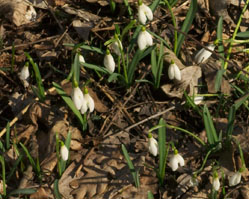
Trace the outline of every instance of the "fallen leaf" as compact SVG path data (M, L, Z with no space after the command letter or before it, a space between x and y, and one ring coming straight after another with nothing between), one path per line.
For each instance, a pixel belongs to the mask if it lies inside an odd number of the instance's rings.
M169 96L169 97L173 97L182 98L184 91L185 91L190 95L197 94L197 89L195 88L198 84L198 80L201 76L201 71L200 67L196 66L190 66L181 70L181 74L182 78L180 82L175 82L175 84L168 84L170 83L161 86L161 87L165 94Z

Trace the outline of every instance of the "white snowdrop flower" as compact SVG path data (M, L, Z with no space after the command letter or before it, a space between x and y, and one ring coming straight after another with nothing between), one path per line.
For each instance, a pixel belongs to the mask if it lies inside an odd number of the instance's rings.
M212 185L214 190L217 191L218 191L220 187L220 183L219 178L217 171L214 171L213 180Z
M241 180L241 173L242 172L238 171L232 175L229 179L229 186L235 186L239 184Z
M28 64L25 64L25 65L22 69L20 73L18 73L20 79L23 80L23 81L28 79L30 75L29 70Z
M175 79L179 81L181 81L181 71L180 71L178 66L173 62L175 61L171 61L171 63L168 69L168 75L170 80Z
M112 73L114 72L115 68L115 64L114 59L109 50L108 51L107 49L106 54L104 58L104 65L108 70L109 71Z
M28 6L28 9L26 11L25 18L29 21L35 21L35 20L37 16L37 14L33 6Z
M93 99L88 92L88 90L86 87L84 90L84 101L81 108L81 113L83 114L89 109L90 112L93 112L95 104L94 105L94 101Z
M122 44L117 35L115 35L115 37L116 41L111 44L111 47L116 55L121 56L121 50L123 50L123 48Z
M138 4L139 4L138 9L138 19L141 24L145 25L147 20L147 19L151 21L152 19L153 21L153 14L151 9L149 8L151 7L149 7L143 3L141 2L143 1L139 1Z
M83 93L79 87L78 88L78 84L75 88L74 86L72 92L71 96L75 106L77 109L78 110L80 110L83 104L84 98Z
M183 157L179 154L178 153L178 152L175 148L174 151L174 155L170 158L169 165L173 171L176 171L178 169L178 165L183 166L185 165Z
M139 34L138 37L138 41L137 39L138 46L140 50L144 50L146 47L151 46L153 45L153 41L152 37L150 33L146 31L145 27L142 27L142 29Z
M196 54L194 59L197 64L203 63L205 61L212 55L212 53L204 48L203 48ZM215 45L214 44L210 44L206 47L210 50L213 51L215 49Z
M148 143L148 147L149 151L153 156L157 156L158 152L158 144L157 140L153 138L151 133L149 133L148 136L149 140Z
M81 64L85 63L85 60L83 56L81 55L79 55L79 61Z
M67 161L68 160L69 152L68 148L63 144L61 147L60 152L61 158L65 161Z
M203 101L204 97L202 96L198 96L194 97L194 102L197 106L198 105Z

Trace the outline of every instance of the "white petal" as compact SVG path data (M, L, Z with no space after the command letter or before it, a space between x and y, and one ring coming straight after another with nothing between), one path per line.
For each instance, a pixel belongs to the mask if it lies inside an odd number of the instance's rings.
M76 105L77 110L80 110L84 100L84 97L82 92L80 88L78 87L74 88L73 87L72 94L72 99L74 103L75 107Z
M173 169L171 170L176 171L178 168L178 161L176 157L176 155L173 155L170 159L169 166Z
M87 105L89 109L90 112L93 112L94 108L94 102L93 98L88 94L90 93L86 94L85 95L85 100L87 101Z
M19 74L20 79L23 80L27 80L29 76L30 75L29 70L27 66L24 66Z
M234 186L240 183L241 179L241 173L239 172L234 173L236 174L232 174L234 175L230 177L229 180L229 186Z
M146 46L152 46L153 44L153 40L151 34L149 32L145 31L145 34L144 32L146 39Z
M141 6L139 6L138 11L138 19L141 24L145 25L146 24L146 20L147 20L146 16Z
M85 60L83 56L81 55L79 55L79 62L81 63L85 63Z
M168 69L168 75L170 80L174 79L175 74L174 71L174 64L170 64L169 68Z
M198 105L203 101L204 97L202 96L198 96L194 97L194 102L197 106Z
M203 48L196 54L195 58L194 58L196 63L199 64L207 60L212 54L212 53ZM206 47L209 49L213 51L215 49L215 45L214 44L210 44Z
M184 166L185 165L183 157L179 154L178 154L176 155L175 155L179 164L181 165L179 166Z
M217 178L214 178L213 183L213 187L217 192L219 190L220 186L220 182L218 177L216 177Z
M150 19L150 21L153 20L153 14L151 9L149 9L151 8L144 4L141 5L144 5L144 8L143 8L146 15L149 21Z
M181 73L177 65L175 63L174 66L174 78L179 81L181 81Z
M104 61L104 65L112 74L114 72L115 68L115 64L113 56L110 54L106 55L105 54Z
M121 56L120 48L123 49L122 43L121 43L119 39L118 40L118 41L113 42L111 45L112 48L116 55L117 54L119 56ZM119 49L119 45L120 45L120 47ZM119 44L117 43L119 42Z
M69 152L66 146L64 145L63 145L60 150L60 152L61 156L64 161L68 160Z
M152 137L153 138L149 138L149 151L153 156L157 156L158 150L158 144L156 140Z
M146 31L141 31L138 36L138 38L137 42L140 50L144 50L146 47L146 38L144 32Z
M83 114L87 112L88 108L86 100L84 100L81 107L81 113Z

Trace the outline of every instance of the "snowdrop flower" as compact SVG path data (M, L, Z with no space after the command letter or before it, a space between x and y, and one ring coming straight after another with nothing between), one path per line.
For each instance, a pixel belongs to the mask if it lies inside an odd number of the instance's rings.
M60 149L60 153L61 157L64 161L67 161L68 160L69 152L68 148L63 144L65 143L62 143L62 145Z
M175 79L179 81L181 81L181 72L178 67L174 62L173 60L172 60L170 65L168 69L168 75L170 80Z
M94 108L95 104L94 106L94 101L93 99L88 92L88 90L86 87L84 90L84 99L81 109L81 113L83 114L89 109L90 112L93 112Z
M153 45L153 41L152 37L149 32L146 31L145 27L142 27L142 29L139 34L138 37L138 38L137 42L140 50L144 50L146 47L151 46Z
M203 101L204 97L202 96L198 96L194 97L194 102L197 106L198 105Z
M115 37L116 41L111 44L111 47L116 55L121 56L121 51L119 50L123 50L123 48L122 44L117 35L115 35Z
M108 70L109 71L112 73L114 72L115 68L115 63L113 57L108 49L106 50L106 54L104 58L104 65Z
M239 184L241 180L241 173L242 172L238 171L232 175L229 179L229 186L235 186Z
M73 88L71 96L75 106L77 109L78 110L80 110L82 106L84 101L84 97L82 92L80 88L78 87L78 83L76 83Z
M206 49L203 48L196 54L194 59L197 64L203 63L205 61L213 54L211 52L206 50ZM206 47L210 50L213 51L215 49L215 45L214 44L210 44Z
M79 55L79 61L81 64L85 63L85 60L83 56L81 55Z
M157 156L158 152L158 144L157 140L153 138L151 133L148 134L149 142L148 141L149 148L148 146L149 151L153 156Z
M153 21L153 14L151 9L146 5L141 1L143 0L139 0L138 3L139 4L138 11L138 19L141 24L145 25L147 19L151 21L152 19Z
M174 154L170 159L169 166L173 169L171 170L176 171L178 168L178 164L180 164L180 166L184 166L185 162L184 164L184 160L183 158L179 153L178 155L178 150L176 149L174 149Z
M219 178L217 171L215 171L213 176L213 180L212 185L214 190L217 191L218 191L220 187L220 183Z
M25 65L22 69L20 73L18 73L20 79L23 80L23 81L28 79L30 75L29 70L29 64L25 64Z

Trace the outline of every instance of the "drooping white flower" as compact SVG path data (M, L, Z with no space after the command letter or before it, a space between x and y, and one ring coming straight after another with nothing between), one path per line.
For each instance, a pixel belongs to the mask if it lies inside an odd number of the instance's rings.
M112 73L114 72L115 68L115 63L114 59L109 50L108 51L107 49L106 54L104 58L104 65L108 70L109 71Z
M212 53L204 48L203 48L196 54L194 59L197 64L199 64L207 60L212 54ZM215 45L214 44L210 44L206 47L210 50L213 51L215 49Z
M170 80L175 79L179 81L181 81L181 71L180 71L178 66L172 61L171 62L171 63L168 69L168 75Z
M81 55L79 55L79 61L81 64L85 63L85 60L83 56Z
M174 149L174 155L170 158L169 165L173 171L176 171L177 170L179 165L182 166L184 166L185 165L183 157L180 155L176 149Z
M194 102L197 106L198 105L203 101L204 97L202 96L198 96L194 97Z
M151 133L149 133L148 136L149 141L148 142L148 147L149 151L153 156L157 156L158 152L158 144L157 140L153 138Z
M213 180L212 185L214 190L217 191L218 191L220 187L220 183L219 178L217 171L214 171Z
M89 109L90 112L93 112L95 104L94 105L94 101L93 99L88 92L88 90L86 87L84 90L84 101L81 108L81 113L83 114Z
M78 110L80 110L83 104L84 100L83 92L81 90L78 86L77 87L73 87L72 93L71 96L75 106L77 109Z
M123 50L123 48L122 44L117 35L115 35L115 37L116 41L111 44L111 47L116 55L121 56L121 50Z
M242 172L238 171L232 175L229 179L229 186L234 186L239 184L241 180L241 173Z
M20 79L23 80L23 81L28 79L30 75L29 70L28 64L26 64L22 69L20 73L18 73Z
M68 160L69 152L68 148L63 144L61 147L60 152L61 158L65 161L67 161Z
M146 31L145 27L142 27L142 29L139 34L138 37L138 41L137 39L138 46L140 50L144 50L146 47L151 46L153 45L153 41L152 37L150 33Z
M153 14L151 9L141 1L142 2L137 3L139 4L138 9L138 19L141 24L145 25L147 20L147 19L151 21L152 19L153 21Z

